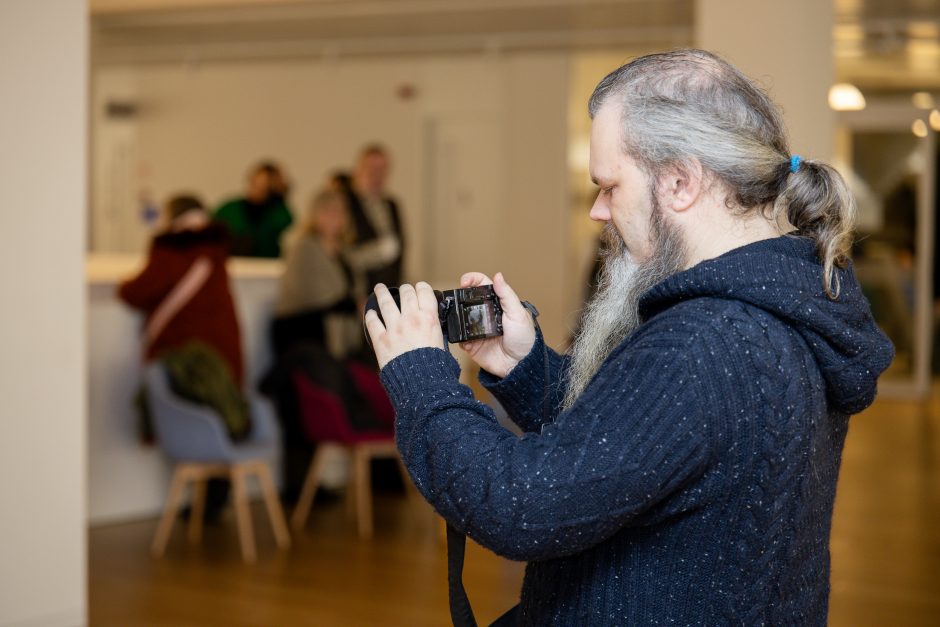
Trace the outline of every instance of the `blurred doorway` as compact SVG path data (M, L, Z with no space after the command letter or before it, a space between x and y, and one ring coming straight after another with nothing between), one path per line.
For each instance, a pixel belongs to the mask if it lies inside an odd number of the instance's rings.
M853 256L857 274L878 323L896 346L896 358L882 379L880 389L883 394L896 397L924 397L929 392L931 377L932 342L935 313L933 281L934 273L935 180L936 133L916 133L911 123L918 117L909 105L874 102L864 111L844 115L842 119L837 151L845 175L858 201L858 231Z

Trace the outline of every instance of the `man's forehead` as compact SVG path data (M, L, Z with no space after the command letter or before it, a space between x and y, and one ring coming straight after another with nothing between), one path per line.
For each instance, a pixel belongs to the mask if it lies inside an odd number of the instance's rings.
M620 107L616 105L604 105L597 113L592 122L590 137L590 171L592 178L600 179L614 175L619 163L618 157L622 154L621 128L619 111Z
M621 162L622 152L617 145L611 147L600 145L592 139L589 163L589 172L591 180L596 184L600 185L615 179L620 168Z

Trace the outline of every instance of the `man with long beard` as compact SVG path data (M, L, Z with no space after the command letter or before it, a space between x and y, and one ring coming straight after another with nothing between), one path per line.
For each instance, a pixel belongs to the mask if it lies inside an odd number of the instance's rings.
M400 311L383 286L375 288L385 324L372 311L365 319L397 417L396 435L400 452L419 490L454 527L503 556L529 562L515 623L524 625L795 624L826 625L829 584L828 542L838 468L849 417L874 401L877 378L894 356L890 343L875 325L848 260L855 205L841 177L827 164L791 155L778 112L768 96L727 62L705 51L687 50L638 58L605 77L592 95L591 175L600 190L590 216L605 223L611 250L602 279L569 357L547 349L528 312L500 273L492 281L503 308L504 336L464 346L483 370L480 377L526 434L520 439L503 429L457 380L460 369L443 348L435 298L429 285L402 286ZM489 282L486 276L472 272L461 279L464 287Z

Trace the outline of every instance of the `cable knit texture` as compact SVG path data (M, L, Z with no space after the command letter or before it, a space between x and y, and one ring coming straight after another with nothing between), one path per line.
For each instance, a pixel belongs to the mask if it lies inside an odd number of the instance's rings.
M442 516L479 543L510 559L528 561L521 601L521 622L526 625L826 625L829 585L829 536L837 474L849 416L867 407L875 396L877 376L890 364L894 350L874 322L851 269L841 271L842 295L833 302L822 291L822 269L808 240L784 236L745 246L671 277L650 290L641 301L642 325L612 352L574 406L559 414L567 359L546 348L540 334L531 353L503 380L482 372L481 379L526 433L519 438L498 425L491 410L459 383L457 361L440 349L418 349L396 358L382 370L382 379L397 410L398 447L417 487Z

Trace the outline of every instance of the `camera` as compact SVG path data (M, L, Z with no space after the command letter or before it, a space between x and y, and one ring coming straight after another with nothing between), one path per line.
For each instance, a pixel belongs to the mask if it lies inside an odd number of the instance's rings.
M449 343L458 343L499 336L503 335L502 322L502 311L498 297L491 285L480 286L443 291L433 290L438 302L438 315L444 337ZM374 310L382 318L374 292L366 302L365 311ZM398 288L390 287L389 292L400 309L400 297ZM366 337L371 346L371 340L366 330Z

